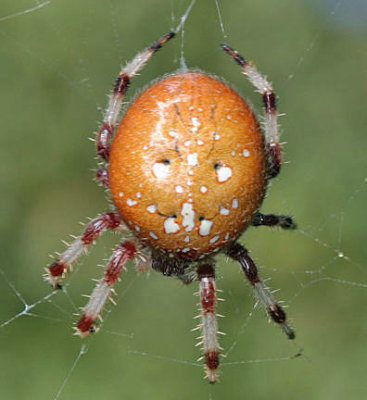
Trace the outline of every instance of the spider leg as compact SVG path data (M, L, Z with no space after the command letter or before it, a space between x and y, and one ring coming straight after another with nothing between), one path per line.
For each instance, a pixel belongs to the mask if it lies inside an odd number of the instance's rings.
M109 188L108 171L106 168L101 167L97 169L95 175L95 179L100 186L107 188Z
M228 256L239 262L246 277L252 286L256 297L265 309L274 322L280 325L290 340L295 338L295 334L292 328L286 323L286 315L283 309L276 302L271 292L260 279L258 274L257 267L245 248L238 243L234 241L227 250Z
M250 82L262 96L265 113L263 125L266 144L266 149L268 158L267 175L269 179L276 177L279 173L282 161L281 147L279 143L279 133L277 121L278 116L276 106L276 98L270 82L265 77L261 75L253 65L245 60L238 52L227 45L223 44L220 47L229 54L237 64L239 64L242 69L243 74L247 76Z
M115 126L121 109L123 99L132 77L136 76L153 54L158 50L168 41L175 36L175 33L170 32L160 38L149 47L136 55L134 59L122 68L115 82L112 94L110 95L107 107L104 114L103 121L99 129L96 142L97 148L97 154L105 161L109 160L110 144Z
M124 226L118 214L116 213L109 212L100 215L87 224L82 234L73 241L63 253L59 256L57 260L46 269L47 274L46 274L45 279L51 283L54 288L61 288L60 282L64 275L71 266L72 263L86 251L87 246L94 242L106 229L114 229Z
M210 263L203 263L198 266L198 276L200 283L201 324L200 322L199 327L201 330L200 342L203 346L205 361L204 369L206 376L210 383L215 383L218 377L218 373L217 370L219 365L218 352L219 346L217 338L218 328L215 311L215 303L217 299L216 295L214 266Z
M278 226L284 229L296 229L297 227L296 223L293 221L292 217L286 215L264 214L257 212L254 216L252 223L253 226Z
M91 295L89 301L85 307L82 315L76 326L76 334L82 337L86 337L95 331L93 324L96 319L99 315L107 299L110 298L114 283L116 282L126 262L135 256L137 251L136 245L131 241L123 241L114 251L106 267L104 277L98 282Z

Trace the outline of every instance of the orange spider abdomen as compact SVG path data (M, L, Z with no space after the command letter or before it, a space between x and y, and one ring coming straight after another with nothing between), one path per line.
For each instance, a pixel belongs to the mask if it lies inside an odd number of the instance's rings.
M218 250L239 236L247 226L263 200L266 184L265 166L266 160L263 137L258 122L246 102L235 92L225 84L214 78L201 73L187 72L162 79L147 89L130 105L117 130L111 148L109 170L109 183L113 201L122 218L138 238L146 245L165 253L170 253L179 258L194 260Z

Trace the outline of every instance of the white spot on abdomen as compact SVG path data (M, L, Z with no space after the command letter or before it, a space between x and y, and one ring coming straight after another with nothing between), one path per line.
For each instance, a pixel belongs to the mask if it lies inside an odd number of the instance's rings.
M219 236L213 236L215 237L211 238L209 242L212 243L216 242L219 238Z
M168 174L168 170L169 166L159 162L160 163L155 163L153 166L153 173L158 179L162 179L166 178Z
M155 205L151 205L147 206L147 211L151 213L153 213L157 210L157 206Z
M182 186L178 185L175 187L176 192L179 193L183 193L183 189Z
M234 208L234 209L238 207L238 201L235 197L235 199L233 199L232 204L232 208Z
M180 228L178 224L175 222L175 218L171 217L168 217L164 222L164 228L166 233L169 234L178 232Z
M220 207L220 214L224 215L228 215L229 214L229 210L221 206Z
M193 133L197 132L199 127L200 127L200 123L196 117L192 117L191 121L193 126L192 131Z
M193 154L188 154L187 158L188 162L188 165L195 166L198 164L197 155L197 153L191 153Z
M217 170L216 168L217 180L220 182L224 182L228 180L232 175L232 169L229 167L224 166L220 166Z
M126 202L128 206L132 206L137 204L137 201L131 199L127 199Z
M149 233L149 234L153 239L157 240L158 238L159 237L152 232Z
M201 186L200 189L201 193L206 193L208 190L209 189L205 186Z
M193 205L189 203L184 203L182 206L181 214L183 218L182 224L185 228L186 231L190 231L193 229L194 225L194 221L195 213L193 210Z
M250 153L246 148L244 151L243 149L243 156L245 157L249 157Z
M202 220L199 229L199 233L201 236L205 236L209 235L212 224L213 224L212 221L206 220Z

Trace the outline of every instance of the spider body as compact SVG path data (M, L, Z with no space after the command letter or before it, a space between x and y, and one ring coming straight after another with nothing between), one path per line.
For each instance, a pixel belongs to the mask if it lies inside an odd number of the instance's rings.
M264 120L261 127L245 101L224 83L203 73L186 71L175 74L158 81L142 93L130 106L119 124L118 119L125 93L132 77L136 75L155 52L173 37L175 33L168 33L142 52L123 68L117 78L99 130L96 135L97 154L102 158L95 178L107 189L114 203L114 210L101 214L89 222L80 236L75 239L47 270L46 279L56 288L61 288L61 282L73 262L107 229L125 232L125 237L113 253L106 266L104 275L98 282L76 326L76 334L84 338L95 331L95 323L107 299L111 299L114 285L129 259L134 259L139 271L150 267L167 275L174 275L186 283L199 280L201 319L199 326L206 376L211 384L217 380L219 361L218 327L215 310L216 300L214 253L221 251L238 262L256 297L273 321L279 324L289 338L294 339L294 332L287 322L285 313L258 275L257 268L247 250L236 240L249 225L278 226L285 229L296 228L291 217L271 214L265 215L259 212L268 180L275 177L280 172L281 158L275 97L271 85L256 69L229 46L222 44L222 49L238 64L251 83L262 96L264 105Z
M194 261L215 252L239 236L250 222L262 201L266 182L265 169L265 151L263 137L254 115L241 97L226 85L216 79L200 73L188 72L171 76L156 83L141 94L130 106L117 129L111 148L109 164L109 185L113 201L124 221L143 244L172 258Z

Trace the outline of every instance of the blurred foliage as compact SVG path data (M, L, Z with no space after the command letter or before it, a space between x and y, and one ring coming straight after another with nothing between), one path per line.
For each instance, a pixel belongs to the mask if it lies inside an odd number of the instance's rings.
M186 22L183 48L186 64L225 78L261 112L261 102L235 64L219 50L218 43L225 41L253 61L272 81L279 99L283 137L286 163L280 177L272 183L262 211L293 214L300 227L295 233L262 228L250 229L243 238L273 288L282 288L277 297L285 299L298 335L294 344L286 340L277 328L267 322L261 310L253 310L253 297L237 266L218 256L218 285L227 301L219 305L220 329L228 334L221 341L225 352L234 347L223 363L221 383L211 387L202 378L201 368L193 364L199 354L193 334L196 284L184 288L176 281L154 273L137 277L132 265L118 286L119 300L98 334L84 342L87 352L79 357L82 341L71 336L75 309L86 302L80 295L92 290L91 278L101 276L100 264L107 258L117 238L108 233L68 278L65 292L42 301L51 291L41 278L42 267L49 263L48 253L64 249L59 240L81 231L78 222L109 208L102 191L93 182L94 148L87 139L95 129L121 62L131 59L137 52L178 23L189 2L185 1L82 0L73 2L53 1L39 10L0 21L1 47L1 82L0 107L2 111L0 184L1 188L0 321L5 322L1 329L1 360L0 395L2 399L153 399L333 399L364 399L367 324L364 312L367 298L366 259L366 198L367 54L366 25L338 24L343 18L336 1L323 6L317 2L284 0L280 2L239 0L219 1L226 35L223 39L214 0L198 0ZM160 51L133 83L128 99L158 76L178 69L182 45L180 36ZM1 1L1 17L34 7L38 3L30 0ZM20 316L24 306L21 295L29 306L41 300L26 316ZM302 347L304 356L291 359Z

